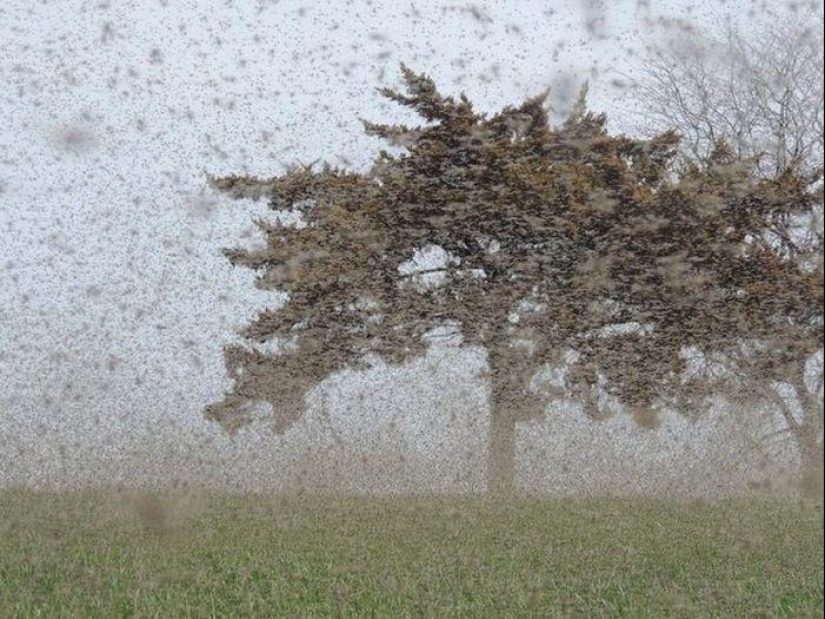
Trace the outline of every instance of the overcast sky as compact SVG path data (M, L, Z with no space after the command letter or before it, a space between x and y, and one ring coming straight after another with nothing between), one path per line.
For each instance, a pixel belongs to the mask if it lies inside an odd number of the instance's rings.
M307 420L286 440L257 428L230 440L204 421L199 410L230 386L222 367L221 348L269 299L252 289L250 273L230 270L218 250L252 238L251 216L263 212L261 205L228 202L207 190L205 175L231 173L277 174L289 163L322 160L357 168L366 166L381 145L364 135L358 119L411 120L376 94L375 87L399 84L399 61L432 75L445 93L466 92L480 109L493 111L551 86L550 104L561 115L585 79L591 82L591 107L614 115L613 127L633 128L628 88L645 46L732 18L746 24L766 9L755 2L604 1L398 2L197 1L5 0L0 9L0 208L0 481L147 477L172 471L181 478L208 469L235 481L279 477L300 448L316 449L330 441L363 442L378 428L424 458L442 459L451 476L475 488L483 477L484 401L477 354L443 350L401 372L373 374L369 379L337 378L324 393L311 396ZM553 462L576 453L582 469L600 467L591 455L614 444L643 467L674 454L713 449L712 422L697 429L674 422L657 437L619 419L596 428L568 410L521 434L544 454L527 467L534 477L554 480Z

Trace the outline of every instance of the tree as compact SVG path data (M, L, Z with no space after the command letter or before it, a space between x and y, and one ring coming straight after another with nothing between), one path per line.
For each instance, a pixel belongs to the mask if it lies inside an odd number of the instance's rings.
M263 311L242 332L249 343L226 346L226 367L236 382L223 401L207 408L206 415L232 431L251 420L250 403L263 400L273 405L275 430L282 432L301 416L305 391L332 372L345 367L364 367L375 354L394 364L426 352L425 334L445 325L459 331L465 344L485 348L489 373L488 488L498 494L515 490L515 424L542 416L548 396L574 398L596 419L624 409L647 427L656 427L656 403L681 400L697 391L688 376L691 366L690 347L723 354L772 330L773 320L807 324L822 306L821 279L751 242L748 237L767 212L803 211L811 205L792 176L771 182L723 161L674 182L667 176L679 141L671 131L645 141L607 135L604 116L586 111L583 93L565 124L550 128L541 95L488 117L475 111L465 95L457 99L440 94L431 79L401 66L407 92L382 88L382 95L417 112L427 124L414 127L363 122L368 133L403 149L396 155L381 151L369 173L300 166L269 180L235 176L213 179L213 186L237 198L266 198L279 219L256 221L266 240L265 248L224 250L231 263L258 271L257 287L289 293L285 306ZM564 372L563 385L532 392L528 385L537 371L550 365ZM412 268L411 261L427 252L442 259ZM300 225L288 226L277 222L288 211L300 216Z
M739 302L728 301L717 310L725 315L723 330L731 329L730 336L719 337L720 333L703 333L697 325L690 325L685 334L694 340L691 376L682 386L696 384L697 388L745 405L769 401L781 414L785 422L784 434L792 439L798 451L802 468L801 487L806 494L821 494L823 487L823 370L822 363L823 329L823 249L822 234L793 235L790 222L821 210L821 195L811 189L807 178L787 172L777 178L760 180L759 201L747 201L738 217L745 235L740 242L747 259L716 266L721 276L734 278L741 285ZM720 167L712 160L709 168L699 175L696 171L683 177L681 184L689 188L691 178L724 175L726 184L741 167L736 157L728 154L726 164ZM698 408L694 398L688 398L682 405Z
M779 21L767 22L747 32L729 24L718 35L702 34L679 38L663 49L658 49L646 58L642 79L636 90L636 99L642 103L654 130L661 127L678 130L682 134L685 154L694 161L708 161L719 142L725 142L739 160L753 159L760 174L778 176L788 169L819 179L823 162L823 30L819 16L809 14Z
M812 12L779 21L765 22L747 32L728 24L718 36L695 34L649 56L636 98L646 110L653 129L664 126L678 130L683 137L683 167L705 166L720 157L751 167L762 177L794 176L806 182L813 205L802 218L784 208L766 214L751 231L765 252L800 262L802 268L821 272L822 249L823 107L823 32L821 18ZM752 399L756 394L775 405L785 419L787 435L794 439L807 472L805 486L822 489L822 353L816 329L821 329L821 322L790 326L792 332L777 328L746 354L729 351L726 359L731 371L752 376L746 383ZM766 363L768 357L785 361ZM798 407L803 413L800 418L795 412Z

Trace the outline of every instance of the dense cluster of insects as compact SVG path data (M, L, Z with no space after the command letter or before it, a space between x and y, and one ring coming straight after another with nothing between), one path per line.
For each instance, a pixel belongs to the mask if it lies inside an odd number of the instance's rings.
M822 405L805 385L806 360L822 346L823 274L821 233L800 234L794 227L821 204L821 185L788 170L767 179L720 143L703 165L674 166L679 137L671 131L645 141L607 134L604 116L588 112L582 97L562 126L551 127L542 95L490 116L477 113L468 99L441 95L430 78L402 67L406 91L382 89L382 95L416 111L427 123L417 127L364 123L368 133L387 140L397 151L380 153L369 173L357 173L331 168L296 167L284 175L266 179L233 176L213 180L214 187L237 198L265 198L276 215L293 214L299 225L257 221L267 243L261 248L224 250L231 263L256 270L258 287L288 292L288 301L278 309L265 310L242 332L249 345L229 345L224 356L235 385L222 402L209 407L206 414L232 431L250 420L249 403L271 402L277 431L284 431L303 413L305 392L337 369L364 366L374 354L394 364L426 352L425 334L438 327L456 330L464 344L487 350L490 387L489 481L491 490L504 493L514 486L514 424L541 415L550 397L576 400L595 418L626 410L645 426L656 427L656 410L665 405L692 414L702 409L712 395L766 397L765 381L782 380L795 387L803 406L813 407L802 423L788 413L788 424L806 458L821 460ZM528 388L537 370L556 367L561 378L538 390ZM399 268L429 248L442 258L411 269Z

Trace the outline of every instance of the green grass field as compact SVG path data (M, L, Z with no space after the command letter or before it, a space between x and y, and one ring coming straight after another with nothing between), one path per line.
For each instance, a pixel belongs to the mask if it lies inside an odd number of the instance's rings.
M823 514L821 505L739 500L716 503L693 503L611 499L491 501L479 498L348 499L165 493L150 496L101 491L58 494L10 490L0 492L0 617L492 617L823 617Z

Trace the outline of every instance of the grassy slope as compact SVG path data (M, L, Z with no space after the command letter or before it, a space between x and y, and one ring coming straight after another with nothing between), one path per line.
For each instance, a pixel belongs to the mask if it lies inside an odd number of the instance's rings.
M815 617L823 615L823 527L821 507L745 501L699 504L607 499L519 501L502 504L473 498L338 499L168 494L153 498L99 491L58 495L0 490L0 617L225 617L490 617L617 616L634 617L766 616Z

